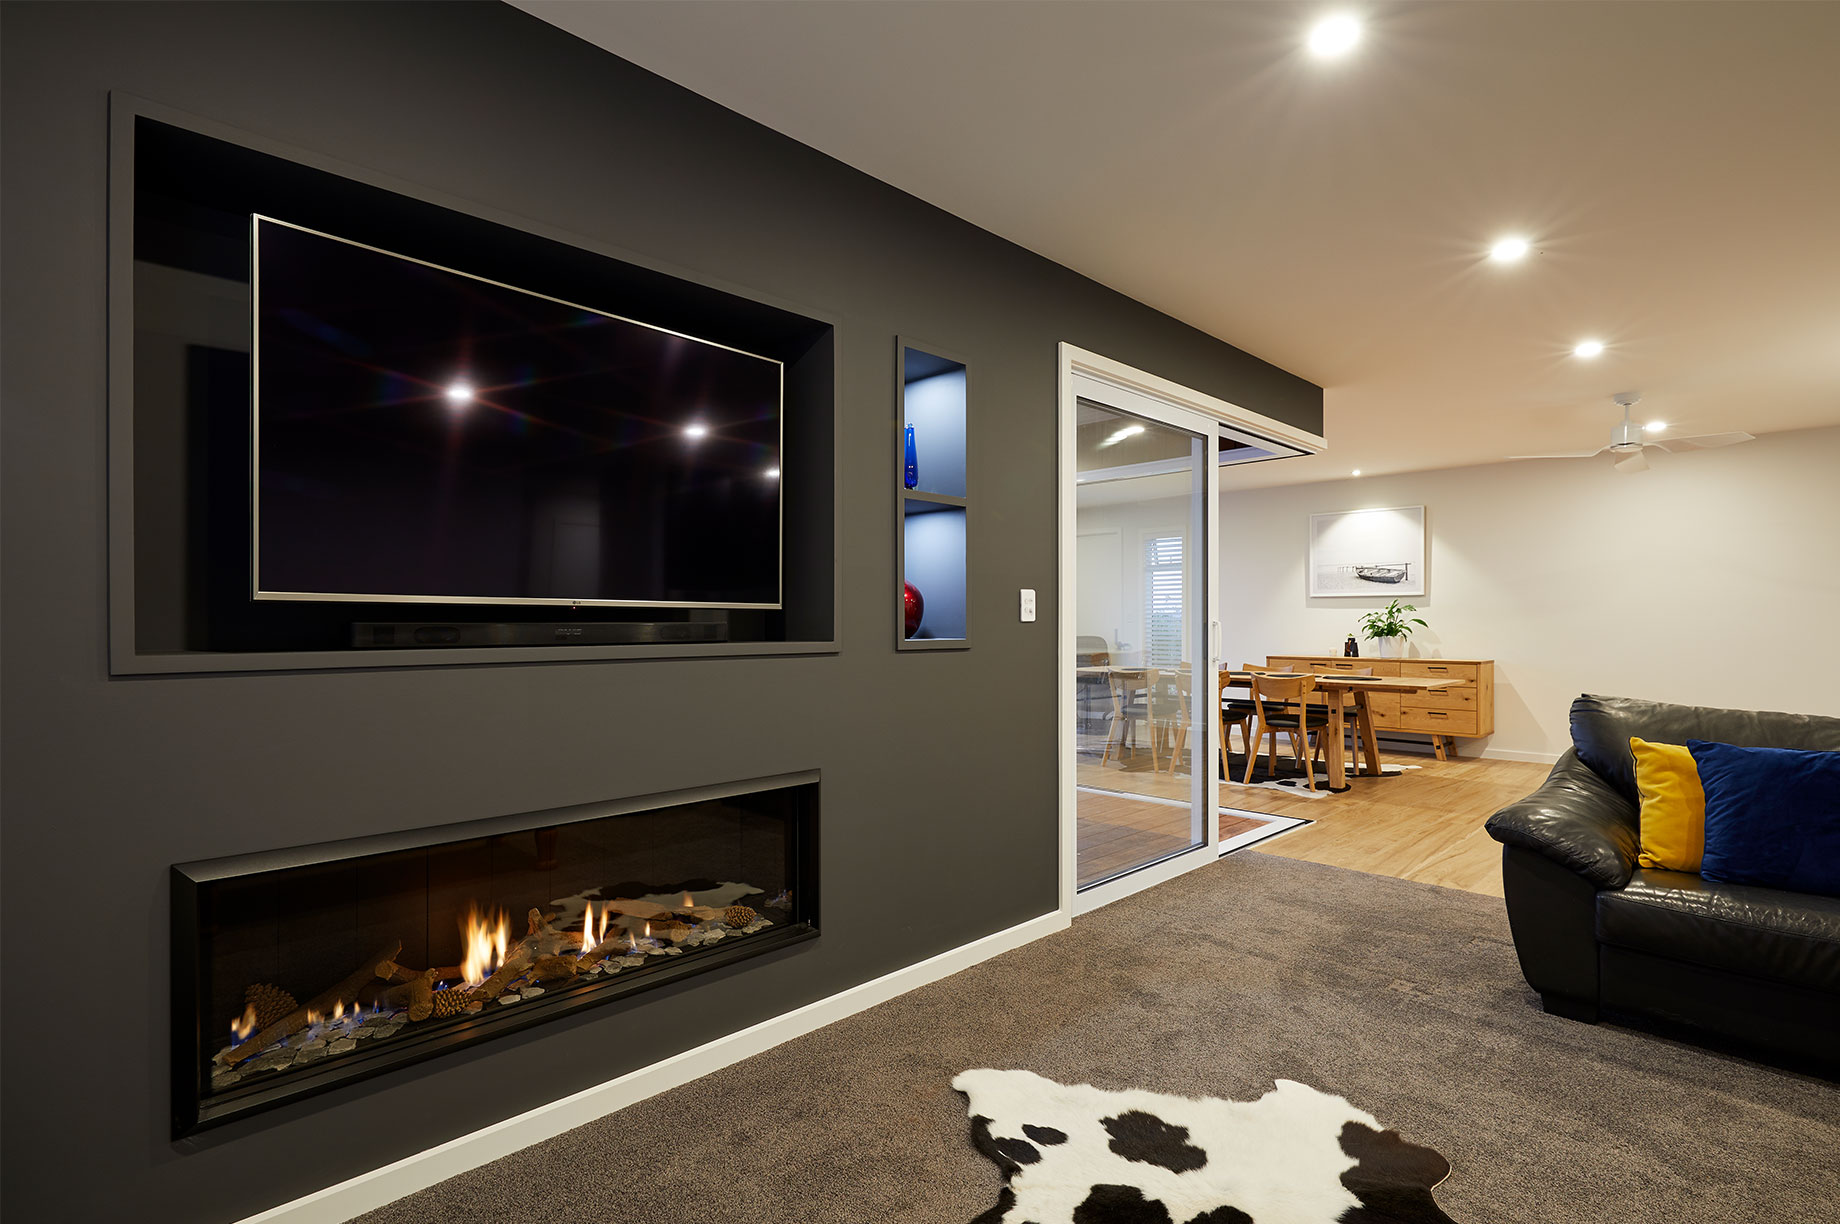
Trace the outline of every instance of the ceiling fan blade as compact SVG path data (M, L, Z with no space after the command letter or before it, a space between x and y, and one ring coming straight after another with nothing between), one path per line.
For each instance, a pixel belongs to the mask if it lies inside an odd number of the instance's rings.
M1638 450L1617 461L1614 465L1616 471L1624 473L1633 473L1649 470L1649 465L1643 453Z
M1673 438L1648 444L1667 451L1707 449L1726 446L1754 440L1754 435L1739 431L1733 432Z

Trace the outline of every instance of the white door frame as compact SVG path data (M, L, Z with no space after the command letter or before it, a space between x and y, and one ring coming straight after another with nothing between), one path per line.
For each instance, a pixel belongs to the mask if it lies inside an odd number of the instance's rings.
M1217 858L1218 821L1212 817L1217 736L1201 730L1196 712L1213 707L1211 686L1194 688L1195 779L1205 798L1205 844L1080 894L1077 887L1077 736L1076 732L1077 478L1076 453L1078 400L1083 397L1142 415L1191 414L1276 442L1304 454L1326 450L1325 438L1062 341L1058 351L1058 627L1058 792L1061 910L1070 915L1082 913L1203 866ZM1217 430L1210 439L1203 507L1205 554L1194 558L1204 576L1208 658L1196 664L1204 677L1213 671L1221 646L1218 598L1219 465L1216 456Z

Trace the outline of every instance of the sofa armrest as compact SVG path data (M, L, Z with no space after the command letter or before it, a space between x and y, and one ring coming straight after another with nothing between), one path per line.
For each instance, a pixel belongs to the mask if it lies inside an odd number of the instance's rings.
M1586 878L1597 888L1621 888L1633 873L1639 847L1637 806L1581 761L1574 750L1567 749L1541 787L1526 798L1499 811L1486 822L1489 834L1504 845L1528 849Z

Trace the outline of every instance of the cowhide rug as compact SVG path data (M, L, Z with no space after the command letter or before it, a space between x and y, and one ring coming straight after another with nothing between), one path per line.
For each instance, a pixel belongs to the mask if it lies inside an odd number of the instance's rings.
M1062 1085L1028 1071L979 1069L959 1074L952 1086L967 1096L974 1144L1002 1171L1005 1182L997 1204L971 1224L1455 1224L1434 1202L1431 1190L1451 1171L1447 1160L1429 1148L1412 1145L1345 1100L1286 1079L1253 1103Z
M1229 752L1229 760L1220 772L1220 779L1237 785L1282 790L1302 797L1317 798L1346 792L1350 787L1346 783L1339 791L1330 788L1327 764L1313 762L1312 766L1317 786L1312 790L1301 768L1286 755L1280 754L1277 773L1268 772L1268 757L1263 755L1256 761L1251 783L1245 782L1245 756ZM1401 777L1405 772L1423 769L1421 765L1382 763L1380 778ZM1373 776L1363 772L1358 778L1367 779ZM1350 765L1349 778L1356 778Z

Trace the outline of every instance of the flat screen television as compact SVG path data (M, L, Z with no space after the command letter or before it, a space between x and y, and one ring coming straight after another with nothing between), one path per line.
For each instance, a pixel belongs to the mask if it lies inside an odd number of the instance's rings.
M257 215L253 217L253 597L258 600L773 609L780 607L783 367L779 361Z

